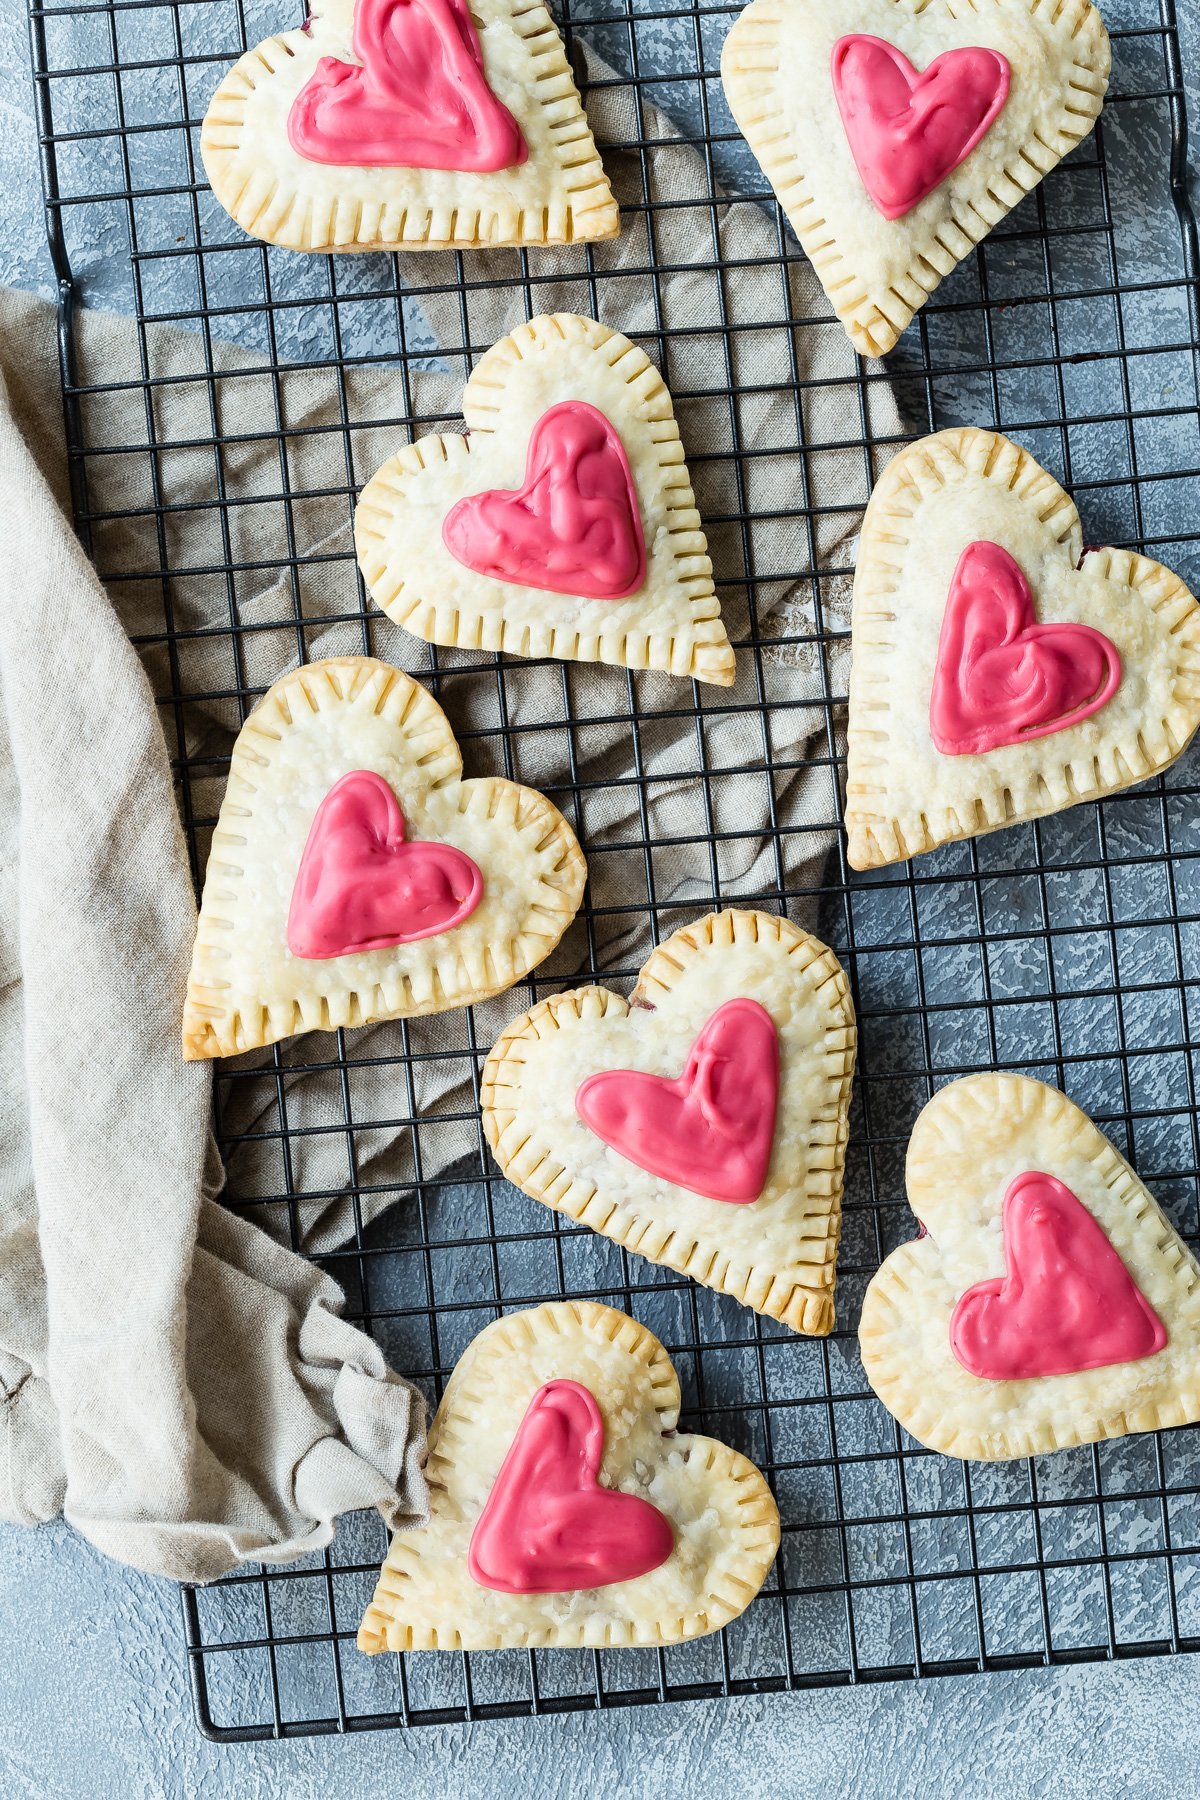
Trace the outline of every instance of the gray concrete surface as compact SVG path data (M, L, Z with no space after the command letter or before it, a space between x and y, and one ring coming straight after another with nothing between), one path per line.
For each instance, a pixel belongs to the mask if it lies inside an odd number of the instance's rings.
M357 1800L362 1795L459 1800L661 1796L663 1800L783 1800L812 1795L888 1800L910 1795L1032 1800L1153 1800L1196 1793L1200 1727L1195 1701L1196 1659L834 1691L553 1719L232 1747L211 1745L195 1733L182 1663L175 1589L116 1570L63 1528L0 1532L4 1612L0 1616L0 1790L7 1800Z
M929 1796L1167 1796L1196 1792L1200 1738L1193 1658L844 1690L573 1717L246 1746L210 1745L194 1729L176 1589L111 1566L62 1526L31 1532L0 1528L0 1791L3 1800L92 1800L267 1795L302 1800L376 1792L445 1795L672 1794ZM0 280L49 292L27 62L28 42L23 0L0 0L0 65L10 74L0 93ZM1183 24L1194 118L1200 121L1200 9L1188 3ZM104 298L104 260L96 259L95 297Z

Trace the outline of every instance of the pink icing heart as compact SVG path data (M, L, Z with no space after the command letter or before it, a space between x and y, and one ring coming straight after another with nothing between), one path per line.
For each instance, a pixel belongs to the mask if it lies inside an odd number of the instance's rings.
M604 1448L604 1422L594 1397L585 1387L571 1380L552 1380L539 1389L528 1407L473 1532L468 1553L468 1571L479 1585L509 1593L551 1593L593 1588L634 1579L662 1565L675 1545L670 1521L646 1500L599 1486L598 1476Z
M765 1185L773 1142L778 1090L778 1035L772 1018L758 1002L743 997L725 1003L712 1014L692 1045L682 1076L675 1080L630 1070L603 1071L587 1078L578 1088L575 1105L579 1117L601 1139L640 1168L708 1198L735 1203L755 1202Z
M1063 1182L1040 1172L1026 1172L1011 1182L1003 1202L1003 1226L1007 1275L968 1288L955 1306L950 1323L950 1343L957 1361L972 1374L995 1381L1065 1374L1142 1359L1160 1351L1168 1341L1166 1331L1095 1219Z
M309 160L335 165L392 166L490 173L525 162L528 150L516 120L487 85L479 39L465 0L356 0L352 44L361 67L325 56L295 99L288 116L288 137L296 152Z
M850 34L839 39L832 50L831 71L835 94L854 160L871 201L883 216L894 221L909 212L967 158L1006 104L1011 68L1003 54L976 46L951 50L937 57L922 74L896 46L872 35Z
M954 572L942 622L931 697L930 724L934 745L945 755L975 754L1069 728L1099 710L1113 697L1121 678L1120 657L1112 641L1095 629L1079 624L1036 624L1030 587L1021 568L1001 546L981 540L966 547Z
M474 911L483 895L483 875L471 858L452 846L433 842L406 842L403 815L389 784L376 774L359 770L343 776L328 793L314 816L293 888L287 928L288 947L298 958L319 959L403 944L451 930Z
M460 500L443 521L443 542L458 562L493 579L586 598L615 599L634 594L646 578L646 551L634 481L621 439L607 418L590 404L568 400L551 407L536 423L529 441L524 485L518 491L490 490Z

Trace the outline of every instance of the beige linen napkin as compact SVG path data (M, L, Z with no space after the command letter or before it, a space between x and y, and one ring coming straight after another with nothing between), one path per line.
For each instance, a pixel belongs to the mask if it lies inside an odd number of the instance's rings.
M58 504L64 467L53 311L24 296L0 296L0 693L0 1130L4 1147L0 1215L0 1517L34 1524L60 1511L102 1551L154 1573L205 1581L248 1559L290 1558L329 1541L339 1512L376 1503L393 1524L424 1516L422 1398L388 1370L374 1342L339 1318L343 1297L327 1277L215 1203L209 1146L210 1072L181 1062L178 1027L195 914L162 735L138 660Z

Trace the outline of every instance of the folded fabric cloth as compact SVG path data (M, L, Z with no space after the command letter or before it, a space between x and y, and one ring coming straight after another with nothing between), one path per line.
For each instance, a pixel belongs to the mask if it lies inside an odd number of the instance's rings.
M378 1346L339 1317L343 1297L328 1277L213 1201L209 1071L181 1062L179 1024L195 911L163 737L146 677L50 486L65 473L53 310L10 295L0 299L0 540L7 546L0 576L0 1112L5 1157L0 1238L0 1516L34 1524L60 1512L104 1552L149 1571L190 1580L211 1579L247 1559L289 1558L328 1542L339 1512L376 1503L395 1525L424 1518L422 1397L388 1370Z
M355 264L236 257L241 341L83 311L75 323L77 435L87 447L76 500L107 599L68 526L53 309L21 295L0 298L0 357L10 405L0 410L0 515L11 551L0 579L0 958L0 1107L6 1129L0 1226L0 1514L30 1523L62 1511L103 1550L145 1568L192 1580L328 1542L338 1511L377 1504L393 1525L422 1517L423 1405L372 1341L340 1319L337 1287L282 1245L326 1251L415 1185L478 1156L475 1062L515 1009L510 995L464 1014L381 1025L354 1034L345 1071L324 1044L315 1070L275 1051L244 1058L221 1094L230 1211L210 1198L220 1178L207 1147L210 1072L179 1060L179 1014L194 915L160 724L185 771L183 798L203 860L245 694L263 688L300 659L368 650L412 671L455 670L441 691L473 774L495 767L564 800L569 732L595 917L571 931L538 979L637 965L656 937L715 897L817 894L838 813L828 695L844 691L850 564L870 476L856 439L900 431L889 388L873 383L860 401L856 360L805 261L780 261L777 225L754 205L712 201L705 161L633 87L589 56L589 115L626 214L621 238L583 252L473 255L463 293L455 255L412 259L421 305L372 293L383 258ZM357 490L408 433L455 424L469 360L531 312L589 311L649 343L673 392L732 637L745 639L753 604L763 648L740 653L738 685L691 716L688 691L669 678L505 662L503 743L493 659L431 650L358 602L351 520ZM629 903L629 856L652 863L655 914ZM372 351L390 317L397 350L418 343L431 354L402 368ZM329 279L329 306L294 305Z

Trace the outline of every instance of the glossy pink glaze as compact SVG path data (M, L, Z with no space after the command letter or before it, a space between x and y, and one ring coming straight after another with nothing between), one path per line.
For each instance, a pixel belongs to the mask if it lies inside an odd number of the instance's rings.
M493 579L586 598L621 599L638 591L646 574L646 552L635 485L621 438L606 417L587 402L565 401L550 408L536 423L529 440L524 484L518 491L488 490L457 502L443 522L443 542L458 562Z
M1167 1333L1096 1220L1064 1183L1044 1173L1027 1172L1014 1179L1004 1197L1003 1226L1007 1275L972 1286L958 1301L950 1321L950 1343L956 1359L971 1373L988 1380L1010 1380L1065 1374L1142 1359L1158 1352L1167 1342Z
M974 754L1066 729L1101 709L1115 694L1122 674L1116 646L1098 630L1079 624L1036 624L1032 594L1024 573L1008 552L996 544L979 540L965 549L954 572L942 622L930 706L930 727L934 745L945 755Z
M471 1536L468 1557L469 1574L481 1585L509 1593L551 1593L589 1589L634 1579L660 1566L671 1554L675 1542L670 1521L648 1501L598 1485L604 1445L604 1422L594 1396L578 1382L559 1379L541 1386L529 1405Z
M335 165L407 167L489 173L513 167L527 160L528 151L517 121L488 86L479 39L466 0L356 0L352 45L361 67L325 56L294 101L288 117L288 137L296 152L309 160Z
M590 1130L638 1167L710 1199L743 1204L757 1200L765 1185L774 1136L779 1074L778 1034L772 1018L758 1002L741 997L724 1004L712 1014L692 1046L682 1075L677 1080L631 1070L603 1071L585 1079L576 1093L576 1112Z
M855 163L870 199L881 214L892 221L908 213L966 159L997 117L1007 100L1011 66L1001 53L975 46L944 52L920 74L901 50L879 37L852 33L835 42L830 62L834 91Z
M298 958L319 959L406 943L451 930L473 912L483 895L482 873L470 857L450 845L429 841L406 842L403 815L389 784L376 774L357 770L342 777L327 794L314 816L293 888L287 930L288 947Z

